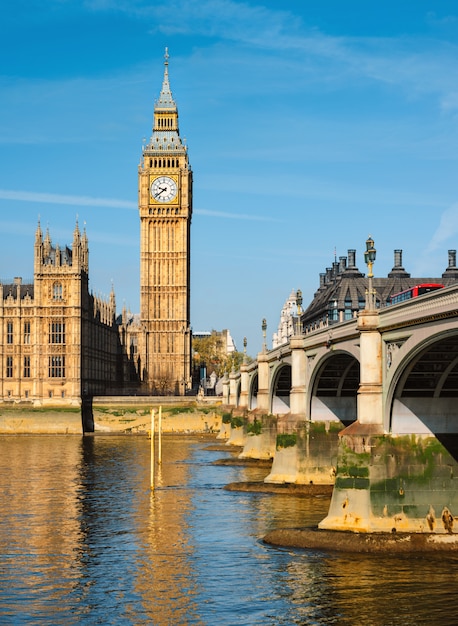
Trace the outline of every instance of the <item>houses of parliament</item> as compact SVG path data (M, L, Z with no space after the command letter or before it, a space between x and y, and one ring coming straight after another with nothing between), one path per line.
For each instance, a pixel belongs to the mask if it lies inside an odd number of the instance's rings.
M0 349L1 353L0 402L29 402L37 404L79 405L84 398L96 395L150 394L184 395L191 384L190 276L190 229L192 213L192 174L186 147L180 138L177 107L170 88L168 72L168 55L166 51L162 89L154 107L154 118L151 139L143 148L138 171L138 200L140 223L140 313L134 316L125 310L117 317L114 291L105 301L89 292L89 245L87 233L75 224L71 246L54 245L49 230L44 233L39 222L35 232L33 282L25 285L20 277L0 284Z

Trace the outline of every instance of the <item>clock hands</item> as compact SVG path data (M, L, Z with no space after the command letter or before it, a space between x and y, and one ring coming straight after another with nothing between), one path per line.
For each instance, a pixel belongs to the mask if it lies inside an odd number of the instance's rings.
M159 202L163 203L169 201L176 196L177 192L177 186L174 180L165 176L157 178L152 182L151 187L151 194L154 199Z

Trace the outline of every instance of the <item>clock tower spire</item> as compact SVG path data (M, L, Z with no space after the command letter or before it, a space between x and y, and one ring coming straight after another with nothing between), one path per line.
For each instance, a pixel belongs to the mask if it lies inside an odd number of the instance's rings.
M190 229L192 213L192 173L188 158L187 148L181 140L178 123L178 110L171 91L168 72L169 56L166 47L162 88L154 107L154 118L151 138L143 148L139 171L140 258L140 314L143 333L140 349L140 367L144 386L152 393L165 393L182 396L190 385L191 369L190 290Z

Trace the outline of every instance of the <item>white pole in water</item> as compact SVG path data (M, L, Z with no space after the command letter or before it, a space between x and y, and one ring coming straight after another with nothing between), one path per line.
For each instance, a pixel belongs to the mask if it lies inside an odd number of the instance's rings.
M161 465L162 461L162 406L159 407L158 420L158 464Z
M154 479L155 459L154 443L155 431L155 413L154 409L151 409L151 480L150 484L151 486L151 490L154 490Z

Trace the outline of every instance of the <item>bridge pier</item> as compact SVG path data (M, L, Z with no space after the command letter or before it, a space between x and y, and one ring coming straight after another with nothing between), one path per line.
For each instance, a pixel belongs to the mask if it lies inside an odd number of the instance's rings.
M246 424L246 435L243 450L239 456L240 459L248 458L264 460L273 458L275 453L277 429L277 418L270 414L268 415L260 413L259 410L254 410L248 417Z
M380 427L355 423L341 432L337 466L337 475L328 515L318 526L323 529L344 530L359 532L408 532L447 533L458 532L454 525L454 517L458 512L458 464L436 437L424 434L410 435L392 435L381 432Z
M246 426L248 421L246 411L243 409L234 409L231 413L229 436L226 445L240 446L244 447L246 440Z
M334 483L337 461L337 436L342 427L341 422L314 422L289 416L286 420L279 420L277 424L277 438L276 449L270 474L263 480L267 483L283 483L332 485Z

